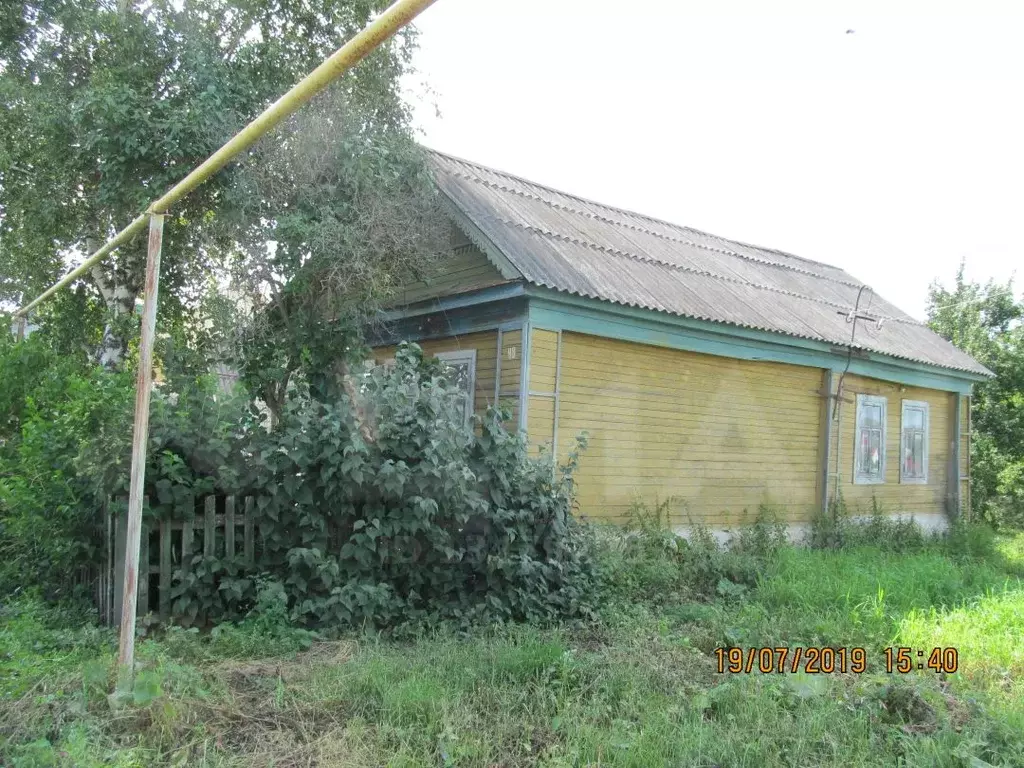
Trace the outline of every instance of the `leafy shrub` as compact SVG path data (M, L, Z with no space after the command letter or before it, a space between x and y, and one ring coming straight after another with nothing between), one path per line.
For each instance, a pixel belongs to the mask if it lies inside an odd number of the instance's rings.
M586 536L571 515L576 452L559 468L549 456L530 458L523 437L509 434L502 423L509 415L492 410L475 431L465 424L458 409L458 391L439 361L426 361L416 345L402 346L394 370L380 369L361 383L361 397L324 375L295 376L276 428L267 433L261 412L243 413L242 400L219 394L212 379L185 375L171 379L153 395L147 474L148 516L189 519L202 496L248 492L258 499L256 514L260 533L255 563L201 551L175 575L173 610L181 622L248 621L260 598L257 576L265 573L286 591L288 619L312 626L388 626L412 622L545 619L590 612L590 565ZM132 387L130 374L86 369L26 378L22 400L3 447L0 499L4 588L9 591L27 579L58 595L67 590L76 566L96 562L105 498L126 495L130 461ZM25 355L23 347L4 354Z
M21 344L0 346L0 374L5 375L3 400L9 408L7 419L0 427L0 594L11 593L26 584L38 585L50 600L67 596L74 590L79 569L99 562L105 523L101 513L108 498L127 496L131 453L134 377L130 371L114 372L61 359L47 345L46 339L33 336ZM147 516L191 517L197 499L211 493L232 493L238 485L240 402L218 395L213 377L168 381L152 398L145 492L151 501Z
M458 390L436 361L425 361L417 345L401 345L393 369L378 369L362 384L365 401L355 409L347 397L326 388L293 387L274 431L249 430L244 485L257 497L256 514L260 532L255 569L276 578L287 593L290 618L307 626L386 626L484 620L545 620L559 616L586 615L590 610L590 564L585 538L571 513L576 452L563 467L556 467L550 456L529 457L524 437L509 434L503 425L509 414L491 409L477 433L465 425L458 404ZM252 574L237 572L237 564L200 558L177 581L175 612L217 620L237 614L251 596Z
M169 627L164 637L164 644L175 657L192 660L208 660L224 658L255 658L277 656L307 649L317 637L316 633L295 625L288 612L288 596L282 583L261 577L255 584L255 605L244 619L238 622L224 621L213 627L209 633L200 633L198 628Z
M123 411L131 399L131 382L127 376L86 369L57 359L39 339L31 338L21 345L0 347L0 369L6 371L24 361L30 370L22 376L11 370L11 379L4 379L5 397L10 407L0 448L0 594L8 594L28 584L40 586L50 600L70 595L78 567L94 561L98 545L98 508L84 465L94 453L86 447L90 441L101 445L113 428L124 429ZM35 368L38 361L46 362L47 372ZM10 381L13 390L5 391Z
M997 472L995 491L986 502L984 518L1001 528L1024 529L1024 459L1013 461L1006 461Z

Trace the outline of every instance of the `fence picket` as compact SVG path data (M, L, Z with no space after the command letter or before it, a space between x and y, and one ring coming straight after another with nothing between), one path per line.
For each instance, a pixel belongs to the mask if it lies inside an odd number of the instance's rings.
M171 594L175 568L180 567L183 575L189 570L197 553L196 528L203 527L202 557L216 557L218 553L218 529L222 529L224 539L223 556L230 557L237 553L236 528L242 526L242 551L247 565L255 561L255 499L249 496L239 500L232 496L224 496L224 514L217 515L217 497L212 495L203 498L203 513L184 521L163 520L158 523L143 519L139 563L138 590L138 613L141 618L155 609L161 620L169 620L172 610ZM94 600L101 620L112 625L119 623L123 575L125 520L114 511L121 508L120 500L109 499L103 508L106 531L104 556L97 566L79 575L80 581L95 581ZM154 586L159 588L158 596L150 595L150 578L155 575ZM180 551L176 545L174 532L181 527ZM180 562L176 564L176 555L180 552ZM148 496L143 503L148 510ZM151 551L156 559L151 561Z
M244 503L244 556L247 564L251 564L255 561L254 552L254 522L253 517L254 499L251 497L246 497Z
M160 546L159 569L159 615L162 621L170 616L170 598L172 569L171 526L167 520L161 520L159 526Z
M181 567L183 575L190 569L192 556L194 527L195 522L194 518L183 521L182 528L181 561Z
M150 602L149 585L152 568L149 555L150 551L150 526L146 520L144 514L141 526L140 551L137 574L138 583L137 604L137 614L140 618L150 612ZM148 496L143 496L143 512L149 509Z
M235 523L234 519L235 501L234 496L226 496L225 501L224 526L225 558L232 558L235 553Z
M216 496L207 496L205 500L205 517L204 546L203 557L211 557L215 556L216 536Z

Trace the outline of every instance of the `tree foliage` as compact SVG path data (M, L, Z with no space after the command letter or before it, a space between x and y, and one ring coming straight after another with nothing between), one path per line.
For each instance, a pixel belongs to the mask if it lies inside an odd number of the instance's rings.
M341 90L332 90L285 123L238 173L231 193L238 198L223 221L235 243L230 260L230 293L237 297L237 362L248 387L265 401L276 418L294 372L331 372L328 381L347 374L346 352L355 349L358 333L400 286L419 277L448 245L448 227L420 148L413 141L404 117L368 114Z
M0 376L4 419L0 427L0 592L5 593L28 586L41 588L50 597L68 595L77 567L95 560L99 549L99 510L80 462L91 457L84 444L90 436L98 445L107 442L115 425L123 425L123 415L131 398L131 381L127 375L101 371L56 353L41 335L34 334L24 342L15 345L6 334L0 341Z
M930 288L928 309L929 323L934 330L974 357L995 373L994 379L975 385L971 413L973 429L971 444L972 478L972 505L976 513L996 524L1024 526L1024 324L1024 301L1016 299L1012 282L1000 283L990 281L984 285L966 280L962 263L951 290L936 282Z
M166 0L20 0L0 8L0 292L0 302L19 302L36 294L63 271L65 263L101 244L366 23L387 3L380 0L326 0L313 6L289 0L213 0L201 3ZM224 171L175 207L165 229L161 300L163 314L174 314L206 292L206 274L222 255L225 233L213 226L239 196L230 194L234 175ZM113 255L79 287L82 302L102 307L105 326L98 354L103 363L118 364L126 350L131 328L123 326L143 285L145 238L140 236ZM379 121L400 124L406 118L397 80L407 67L414 34L408 31L373 54L337 86L351 104Z

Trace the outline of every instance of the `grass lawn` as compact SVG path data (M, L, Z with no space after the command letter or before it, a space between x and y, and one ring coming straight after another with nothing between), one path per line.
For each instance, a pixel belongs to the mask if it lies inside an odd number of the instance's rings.
M646 575L610 599L599 622L558 628L505 627L464 636L439 634L404 643L354 635L296 651L292 639L239 629L207 637L181 631L142 641L135 705L113 712L107 702L115 650L113 633L92 627L64 628L73 621L26 599L4 606L0 628L0 765L61 765L614 766L1024 766L1024 536L1000 540L998 551L983 558L954 557L938 546L897 554L874 547L822 551L783 547L765 563L754 587L722 582L710 599L681 587L656 559L618 561L614 568ZM827 675L718 673L715 648L726 647L864 647L866 670ZM957 648L958 672L885 673L884 647Z

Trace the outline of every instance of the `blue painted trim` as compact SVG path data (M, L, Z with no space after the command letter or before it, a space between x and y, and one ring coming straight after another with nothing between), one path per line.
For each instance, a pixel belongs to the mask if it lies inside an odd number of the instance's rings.
M464 308L497 301L505 300L525 295L525 286L521 283L508 283L474 291L441 297L382 312L379 319L387 322L427 314Z
M529 400L529 386L531 341L531 325L528 314L527 319L522 325L521 345L522 359L520 367L520 387L519 396L520 400L519 423L519 432L526 433L527 427L527 415Z
M652 311L619 306L603 301L566 295L545 289L527 287L529 324L732 358L788 363L842 372L846 365L846 355L831 352L832 344L731 327L726 330L719 324L668 315L656 315ZM912 362L875 356L865 359L855 355L849 366L850 373L919 387L969 394L974 380L985 380L980 376L965 373L961 375Z

